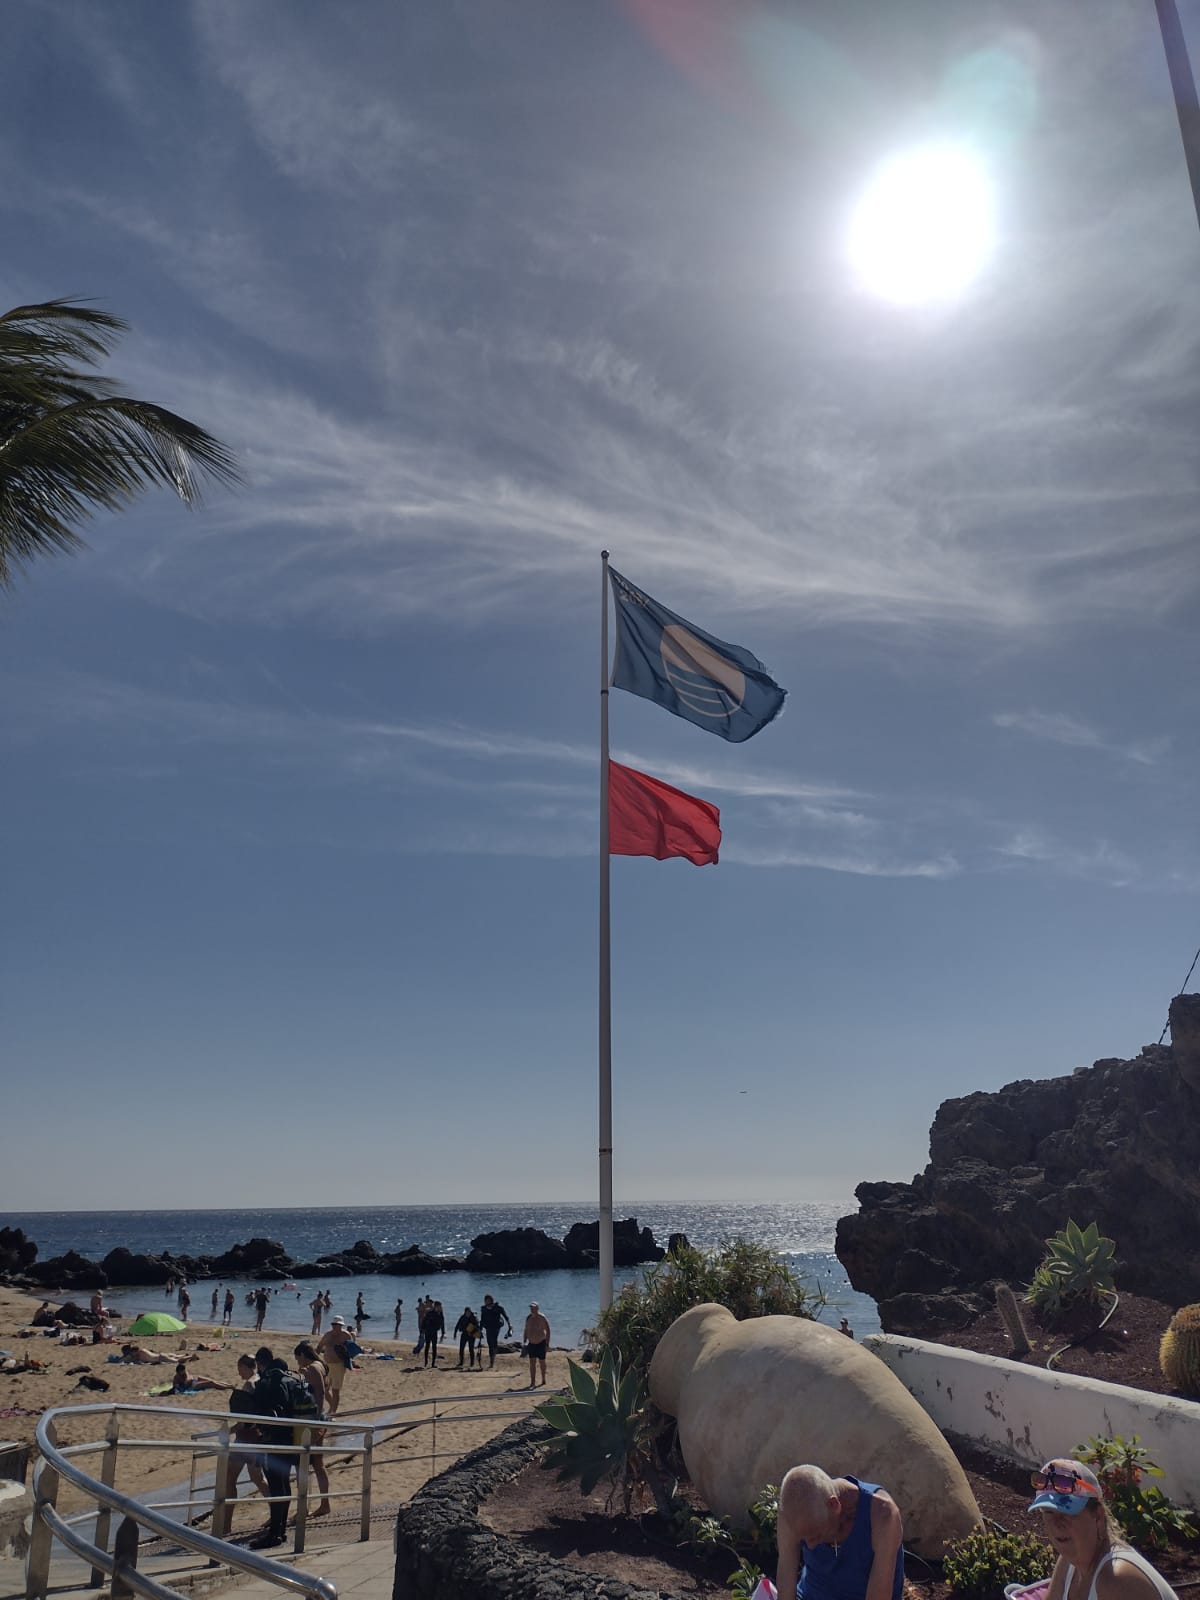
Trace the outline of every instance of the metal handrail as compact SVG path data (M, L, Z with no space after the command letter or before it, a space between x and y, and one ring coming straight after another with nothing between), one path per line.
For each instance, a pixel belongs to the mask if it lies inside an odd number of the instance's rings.
M40 1418L34 1435L40 1458L34 1471L34 1529L28 1557L26 1600L45 1600L49 1580L50 1542L54 1536L93 1566L93 1583L105 1572L148 1600L180 1600L178 1592L137 1571L136 1565L105 1549L112 1512L207 1557L315 1600L338 1600L333 1581L312 1575L163 1515L162 1508L143 1504L113 1487L117 1447L182 1449L192 1456L192 1479L186 1506L191 1507L196 1457L217 1456L213 1503L214 1525L226 1508L222 1464L240 1448L229 1443L229 1425L256 1422L279 1428L281 1418L156 1405L104 1402L53 1408ZM316 1453L326 1457L345 1452L363 1457L361 1539L369 1538L371 1469L376 1425L361 1419L427 1407L431 1412L400 1427L398 1433L432 1425L434 1446L430 1455L393 1459L437 1462L437 1421L464 1422L507 1417L511 1412L473 1412L439 1420L439 1408L484 1401L510 1402L527 1397L525 1390L435 1395L360 1408L330 1419L292 1419L302 1430L300 1444L271 1445L271 1453L298 1457L296 1555L302 1553L313 1431L363 1435L362 1445L320 1444ZM119 1418L122 1413L214 1420L219 1426L189 1439L165 1440L119 1439ZM90 1509L66 1519L55 1508L59 1476L96 1502L95 1542L90 1541L72 1525L93 1515ZM106 1437L76 1445L57 1445L56 1419L97 1414L108 1416ZM103 1480L97 1480L71 1462L71 1457L104 1451ZM335 1492L330 1498L347 1498L352 1492ZM240 1454L254 1453L243 1445Z
M100 1483L72 1463L53 1438L55 1413L77 1415L118 1409L144 1411L156 1408L95 1405L59 1408L40 1417L34 1434L42 1460L35 1470L35 1528L38 1520L72 1549L115 1578L118 1574L128 1587L155 1600L174 1600L175 1592L148 1578L80 1535L57 1512L52 1501L43 1498L40 1492L43 1466L95 1499L106 1511L116 1511L162 1536L174 1539L211 1560L228 1563L296 1594L311 1596L315 1600L337 1600L337 1587L330 1580L296 1570L281 1562L244 1548L236 1547L188 1525L181 1524L109 1485ZM31 1545L30 1574L32 1587L34 1559Z

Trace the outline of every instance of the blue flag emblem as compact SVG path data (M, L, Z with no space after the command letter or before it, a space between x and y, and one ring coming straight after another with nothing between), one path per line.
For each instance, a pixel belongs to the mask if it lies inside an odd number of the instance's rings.
M709 635L653 600L609 567L616 617L616 651L611 685L650 699L674 714L732 742L743 742L773 720L783 706L786 694L750 652Z

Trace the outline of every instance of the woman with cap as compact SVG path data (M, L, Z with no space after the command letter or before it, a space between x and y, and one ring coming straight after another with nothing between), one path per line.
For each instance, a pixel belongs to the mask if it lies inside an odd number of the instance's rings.
M1034 1474L1032 1480L1037 1493L1028 1510L1044 1514L1044 1531L1057 1556L1045 1600L1157 1600L1178 1600L1174 1590L1148 1560L1130 1546L1105 1504L1101 1484L1092 1469L1073 1459L1055 1458Z

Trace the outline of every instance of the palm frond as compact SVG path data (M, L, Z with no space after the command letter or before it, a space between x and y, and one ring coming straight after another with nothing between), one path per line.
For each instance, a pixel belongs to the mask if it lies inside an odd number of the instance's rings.
M45 302L15 307L0 316L0 363L36 361L59 366L64 361L78 361L94 364L108 353L128 327L122 319L75 299L61 298Z
M14 567L43 554L79 548L82 542L75 528L98 509L119 510L151 486L171 487L188 505L198 504L204 481L230 486L242 482L233 456L212 434L163 407L115 393L113 382L74 365L95 366L128 326L119 318L73 299L59 299L15 308L0 316L0 589L13 581Z
M163 407L123 396L90 397L44 413L0 443L0 587L12 581L14 566L51 550L75 550L82 543L74 528L98 509L119 510L151 486L172 488L186 504L198 504L204 479L231 486L242 481L233 457L226 447L205 430Z

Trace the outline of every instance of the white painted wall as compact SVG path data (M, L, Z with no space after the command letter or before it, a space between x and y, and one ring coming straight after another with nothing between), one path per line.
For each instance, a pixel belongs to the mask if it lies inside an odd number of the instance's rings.
M884 1361L942 1430L960 1434L1032 1468L1055 1456L1070 1456L1074 1447L1095 1435L1138 1437L1165 1475L1152 1481L1179 1504L1200 1510L1200 1404L1073 1375L1060 1374L999 1358L896 1335L881 1334L864 1337L863 1344Z

